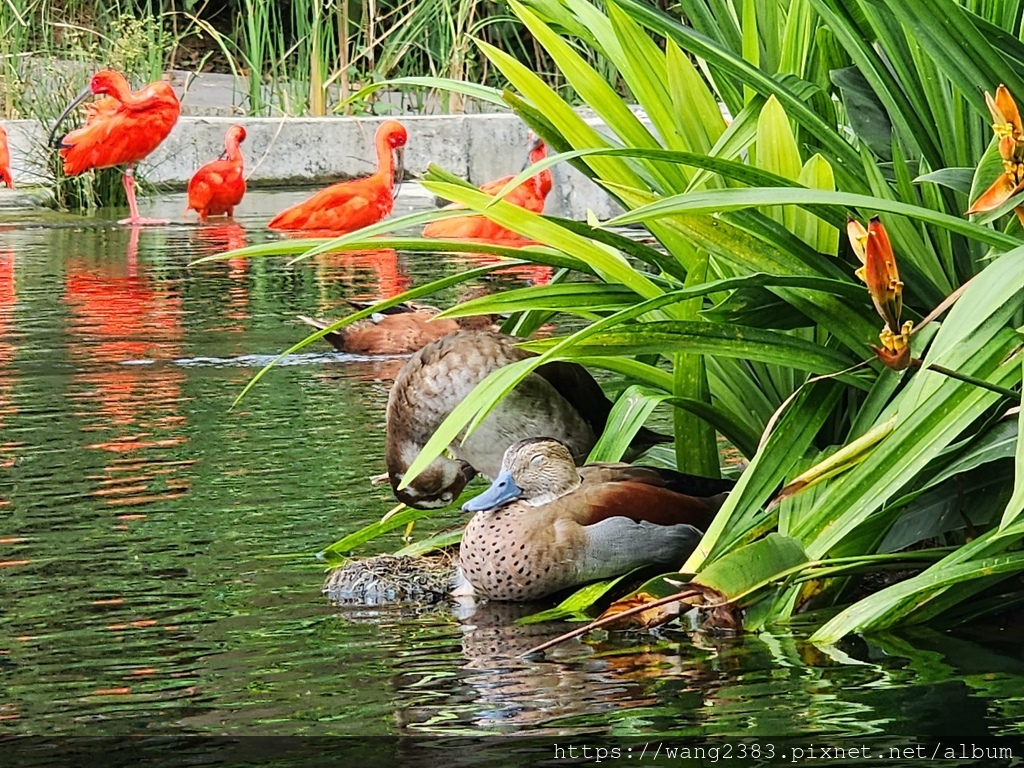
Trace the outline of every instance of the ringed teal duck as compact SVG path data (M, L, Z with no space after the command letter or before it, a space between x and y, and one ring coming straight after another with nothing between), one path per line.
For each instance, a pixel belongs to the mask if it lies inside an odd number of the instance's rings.
M412 302L403 302L326 335L322 337L338 351L352 354L375 355L394 355L411 354L429 343L460 330L488 330L494 328L494 317L490 315L468 316L455 319L435 317L441 311L434 306ZM321 331L333 322L299 315L299 320ZM461 296L458 303L487 294L487 288L476 288ZM364 302L348 301L355 309L363 309L370 305Z
M396 497L407 505L422 509L448 506L477 472L493 480L499 471L505 449L517 440L546 434L565 443L576 461L583 462L605 426L612 405L594 378L580 365L562 362L547 363L525 378L465 440L457 439L448 447L454 458L439 456L404 489L398 490L406 471L438 426L481 380L499 368L533 355L515 345L517 339L489 331L460 331L428 344L411 357L398 374L390 393L387 408L386 461L389 479ZM671 438L643 429L632 444L638 452Z
M464 576L478 597L508 601L529 601L594 580L613 577L645 565L678 567L697 545L734 482L686 475L669 470L618 463L598 463L576 468L569 447L552 438L533 438L518 441L505 452L501 470L488 490L463 505L464 510L476 513L464 530L460 548L460 565Z

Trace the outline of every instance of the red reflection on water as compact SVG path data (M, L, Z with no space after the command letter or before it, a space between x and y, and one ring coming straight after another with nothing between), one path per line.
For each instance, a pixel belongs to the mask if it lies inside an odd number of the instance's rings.
M17 411L13 396L16 379L11 365L17 352L17 346L13 340L13 326L15 305L17 300L15 278L15 253L11 250L0 250L0 429ZM0 469L12 467L15 461L14 451L19 447L20 443L12 441L0 442ZM10 505L11 501L4 492L0 490L0 508Z
M391 249L374 251L330 252L316 256L317 274L322 283L331 282L341 282L348 286L356 289L367 282L369 276L372 281L372 290L350 294L352 299L361 300L388 299L411 288L411 279L405 271L396 251Z
M228 270L227 275L231 282L227 290L227 304L222 316L227 321L225 325L209 329L216 332L226 332L240 334L246 330L245 322L249 320L249 284L250 258L232 258L225 261ZM249 244L245 230L238 224L231 222L212 225L208 224L197 227L190 236L196 254L211 255L242 248Z
M138 259L139 228L131 229L125 260L91 262L70 258L66 268L64 301L72 312L68 322L71 357L77 365L68 398L79 406L76 415L82 419L82 430L98 434L86 448L111 454L101 474L86 476L96 484L90 494L111 506L137 505L177 498L187 493L188 481L175 476L184 462L172 461L176 451L188 439L181 430L186 421L180 410L185 372L169 362L183 356L182 299L165 283L153 280Z
M210 253L215 253L243 248L247 245L248 241L244 228L233 222L200 225L192 231L192 236L198 245L207 247Z
M493 274L505 274L512 275L527 282L532 285L546 285L550 280L554 271L554 267L532 264L506 267L495 270ZM465 253L461 254L476 265L483 266L499 263L504 258L492 254L480 253Z

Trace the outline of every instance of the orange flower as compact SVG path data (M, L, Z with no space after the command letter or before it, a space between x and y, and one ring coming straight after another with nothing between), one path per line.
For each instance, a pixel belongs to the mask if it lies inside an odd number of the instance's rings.
M910 340L913 323L909 321L900 326L903 284L900 279L891 244L884 227L878 217L872 217L866 230L860 222L852 219L848 221L847 230L852 247L863 265L856 272L857 277L865 282L876 311L886 323L879 337L883 347L872 347L882 362L894 370L903 370L911 363Z
M1024 190L1024 128L1018 108L1012 96L1004 85L999 85L994 100L987 91L984 96L993 120L993 133L999 140L998 147L1004 170L991 186L975 200L967 214L984 213L996 209L1012 197ZM1024 226L1024 208L1018 206L1013 211Z
M893 333L887 325L880 334L881 347L871 346L882 363L894 371L900 371L906 369L912 362L910 343L911 332L913 327L912 321L906 321L902 327L899 334Z

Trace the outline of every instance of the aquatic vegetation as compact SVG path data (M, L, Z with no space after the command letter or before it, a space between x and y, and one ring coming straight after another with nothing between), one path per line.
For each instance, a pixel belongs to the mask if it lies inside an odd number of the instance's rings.
M537 367L557 359L604 367L635 383L618 399L608 432L590 459L615 459L652 410L671 405L675 427L675 463L679 470L713 477L720 469L718 437L723 435L745 455L748 465L698 547L681 568L644 592L657 601L672 598L673 590L724 603L748 630L822 611L816 641L829 641L902 622L964 621L999 610L1021 599L1017 583L1006 580L1024 570L1024 442L1017 437L1021 379L1019 308L1024 297L1024 239L1013 215L1013 195L982 216L964 218L985 190L1005 187L1007 155L1017 156L1006 94L998 90L996 139L985 94L1003 84L1008 95L1024 93L1020 21L999 2L970 8L952 2L805 0L792 3L683 3L688 23L641 0L614 0L603 10L587 0L510 0L511 9L577 92L605 123L607 134L595 130L549 83L497 46L478 40L479 52L506 77L509 87L472 91L517 113L557 154L539 162L508 183L505 192L550 165L568 162L604 187L626 212L608 222L569 222L523 210L435 168L423 182L433 192L539 244L508 253L562 270L554 282L475 299L446 311L452 317L488 312L515 312L506 327L528 336L538 319L560 314L584 319L580 330L523 344L537 354L490 374L451 414L408 469L404 482L429 465L462 430L477 427L493 405ZM420 247L416 238L372 237L425 221L422 213L314 244L306 255L333 248ZM867 595L863 575L900 568L918 574ZM589 63L595 54L615 65L615 82L623 83L646 118L629 108L604 74ZM643 236L638 242L611 228L633 226ZM840 237L849 219L872 222ZM438 249L468 249L468 245L438 240ZM248 248L247 254L271 254L281 246ZM408 295L422 295L434 286L421 286Z

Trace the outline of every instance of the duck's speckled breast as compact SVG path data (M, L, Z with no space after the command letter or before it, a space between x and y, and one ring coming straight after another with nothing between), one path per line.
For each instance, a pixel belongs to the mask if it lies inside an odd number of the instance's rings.
M460 564L464 575L479 597L497 600L524 601L537 599L577 583L576 567L569 555L575 548L571 545L576 534L583 536L580 527L568 521L560 521L557 525L550 515L538 509L524 509L518 504L500 509L477 513L470 521L462 537L460 549Z

